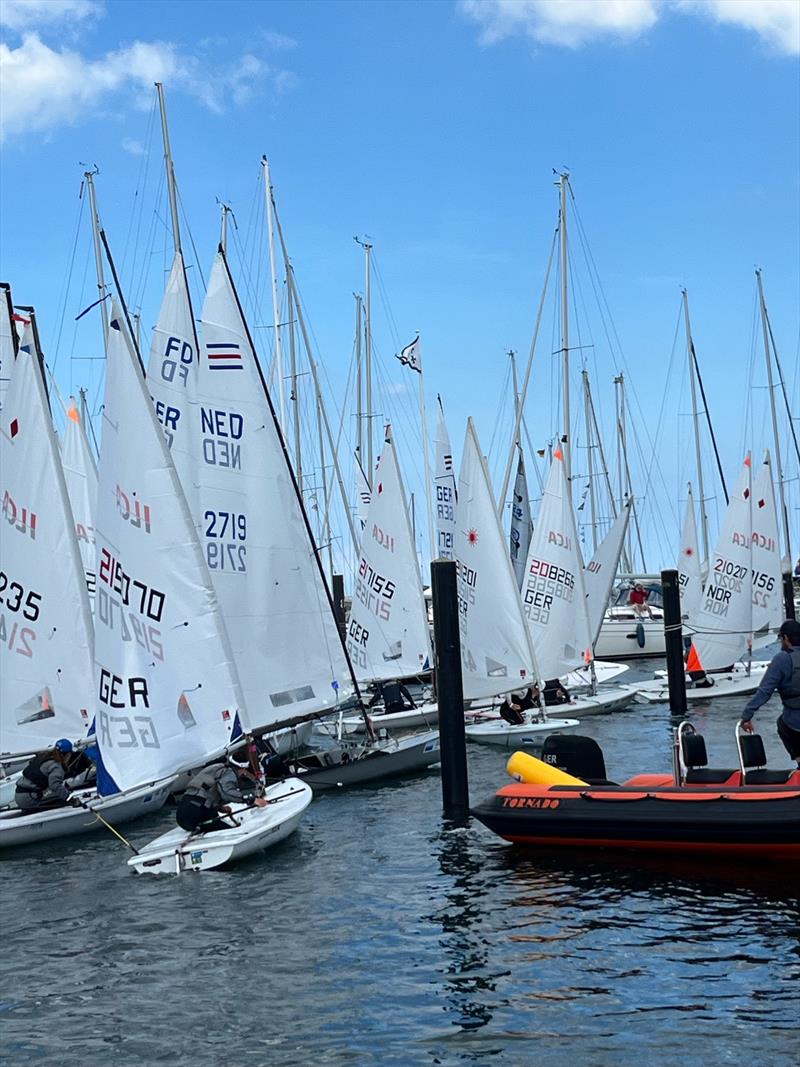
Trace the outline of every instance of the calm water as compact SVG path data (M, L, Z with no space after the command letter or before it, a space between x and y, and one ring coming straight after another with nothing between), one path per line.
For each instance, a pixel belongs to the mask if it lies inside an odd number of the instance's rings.
M336 794L314 802L297 834L283 845L228 872L161 879L134 876L125 865L125 852L105 831L76 843L8 852L0 864L0 1059L4 1064L200 1066L509 1064L686 1067L733 1064L797 1067L800 1045L796 1029L800 983L800 872L646 864L621 854L600 859L516 852L475 822L467 830L445 831L440 820L440 779L431 774L391 786ZM670 768L669 711L656 706L583 721L582 730L602 743L610 777ZM741 703L718 701L692 715L707 740L712 765L734 765L733 728ZM472 801L477 801L506 781L503 753L469 746ZM770 706L757 716L773 766L786 766ZM171 824L172 811L125 831L139 844Z

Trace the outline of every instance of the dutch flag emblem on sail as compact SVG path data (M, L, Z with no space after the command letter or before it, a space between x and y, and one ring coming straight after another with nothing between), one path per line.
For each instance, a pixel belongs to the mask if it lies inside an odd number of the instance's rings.
M206 343L208 364L209 370L236 370L243 369L242 358L239 345L234 343Z

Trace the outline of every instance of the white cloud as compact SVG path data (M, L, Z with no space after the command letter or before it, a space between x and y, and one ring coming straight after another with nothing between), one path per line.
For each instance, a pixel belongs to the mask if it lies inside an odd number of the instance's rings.
M492 44L509 37L522 35L544 44L552 44L576 48L598 37L614 37L629 39L639 35L652 27L658 16L658 0L460 0L460 9L482 26L481 39L484 44Z
M72 22L94 17L102 14L105 5L99 0L0 0L0 26L18 32L59 22L68 21Z
M260 35L267 45L276 50L290 50L296 48L298 44L297 40L289 36L273 31L265 31Z
M162 81L171 90L183 91L193 96L213 112L222 114L230 105L241 106L248 102L259 86L267 83L275 95L279 95L291 84L292 76L287 72L276 69L249 52L225 64L217 58L212 65L199 56L182 53L173 43L160 41L147 42L137 41L94 59L65 47L56 50L43 42L36 33L26 33L17 48L0 41L0 140L25 131L47 131L62 125L74 125L89 118L92 111L118 94L126 94L136 106L151 99L153 82Z
M511 37L523 36L542 44L576 48L600 38L634 39L648 32L663 14L695 15L719 23L735 25L754 32L770 47L782 53L792 55L800 54L800 2L796 0L459 0L459 9L481 27L480 39L483 44L490 45Z
M676 7L680 11L691 12L720 23L736 25L748 30L755 31L769 47L788 55L800 55L800 2L796 0L677 0Z
M144 154L145 148L141 141L131 138L124 138L120 144L124 151L134 156L140 156Z

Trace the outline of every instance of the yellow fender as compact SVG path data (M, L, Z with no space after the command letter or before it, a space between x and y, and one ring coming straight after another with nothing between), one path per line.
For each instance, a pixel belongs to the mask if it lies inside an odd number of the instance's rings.
M519 782L535 785L578 785L585 786L589 783L566 773L556 767L537 758L525 752L517 751L509 758L507 765L507 771L511 778Z

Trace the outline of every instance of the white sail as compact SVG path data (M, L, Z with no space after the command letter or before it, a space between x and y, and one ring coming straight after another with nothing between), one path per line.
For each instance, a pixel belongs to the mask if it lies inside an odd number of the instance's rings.
M522 450L520 449L512 499L510 533L510 555L519 590L522 587L525 575L525 569L533 528L528 489Z
M593 648L597 641L603 621L613 583L616 575L633 503L633 496L629 495L623 507L602 542L598 546L592 559L584 568L583 575L590 634Z
M437 427L435 445L436 460L435 473L435 508L436 550L438 558L454 559L454 552L456 489L452 449L442 407L441 398L437 398Z
M227 745L241 702L227 637L196 533L162 429L156 417L139 363L114 301L110 315L96 527L97 572L95 660L98 697L96 735L105 768L122 791L204 762Z
M459 619L464 695L467 699L491 697L538 681L534 655L516 580L506 546L506 541L495 505L490 479L473 424L469 418L459 474L455 547L458 578Z
M195 443L192 430L193 406L196 400L198 358L196 351L196 337L182 254L176 252L153 334L147 369L147 384L158 420L161 424L190 507L194 510L194 467Z
M32 327L25 327L0 420L0 752L24 752L48 746L60 737L76 738L85 735L93 714L94 684L92 623L84 574L44 383L39 368Z
M347 633L347 649L359 680L368 681L410 676L430 667L431 655L427 614L401 477L391 432L389 428L374 478L372 495L362 542Z
M0 410L3 406L5 394L7 392L14 363L15 351L15 325L12 319L12 307L10 291L4 284L0 293Z
M357 499L357 507L356 511L357 515L359 536L363 536L363 532L366 525L368 511L371 498L371 490L359 458L356 456L355 475Z
M533 533L528 556L522 596L539 668L546 679L561 677L591 658L592 635L590 635L583 580L583 566L578 545L575 520L561 449L554 451L550 473Z
M203 351L198 371L196 426L197 451L194 474L201 541L231 640L250 721L257 728L306 717L335 706L346 688L352 689L350 671L281 436L274 417L224 256L219 252L213 265L201 318Z
M691 485L688 485L686 510L682 531L678 562L681 609L684 617L692 615L698 607L703 594L703 584L694 505Z
M96 580L95 570L96 555L94 526L97 500L98 476L96 464L75 399L70 397L61 448L61 456L68 495L74 519L77 539L85 574L90 605L94 606Z
M782 564L779 545L778 521L769 452L760 466L753 484L752 531L753 607L753 630L758 631L765 627L776 630L783 620Z
M752 483L751 458L748 452L740 476L730 499L713 555L709 562L709 572L698 609L689 617L689 627L694 631L693 644L687 664L689 669L716 670L730 666L741 657L752 638L753 623L752 582Z

